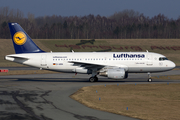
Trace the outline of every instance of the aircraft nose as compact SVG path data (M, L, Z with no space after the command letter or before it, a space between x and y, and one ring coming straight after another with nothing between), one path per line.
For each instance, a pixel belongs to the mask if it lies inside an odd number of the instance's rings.
M175 68L176 66L176 64L175 63L171 61L170 65L168 66L172 68L171 69Z

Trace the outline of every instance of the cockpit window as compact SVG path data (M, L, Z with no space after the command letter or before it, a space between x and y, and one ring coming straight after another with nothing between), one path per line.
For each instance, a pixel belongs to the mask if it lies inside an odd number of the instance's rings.
M165 57L161 57L160 56L159 61L169 60Z

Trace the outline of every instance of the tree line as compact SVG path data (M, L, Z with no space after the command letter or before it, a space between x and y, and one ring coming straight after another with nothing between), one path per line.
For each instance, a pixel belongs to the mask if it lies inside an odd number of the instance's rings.
M177 20L171 19L162 14L159 14L151 18L147 17L140 13L133 10L126 10L119 12L117 12L112 15L107 17L98 15L96 16L91 14L84 16L71 16L67 17L54 15L50 16L46 16L34 17L34 14L28 13L25 17L23 12L17 9L10 9L7 7L2 7L0 10L0 39L10 39L10 34L8 26L8 22L16 22L20 24L30 36L34 39L142 39L146 38L157 39L167 39L174 38L172 39L180 38L180 16Z

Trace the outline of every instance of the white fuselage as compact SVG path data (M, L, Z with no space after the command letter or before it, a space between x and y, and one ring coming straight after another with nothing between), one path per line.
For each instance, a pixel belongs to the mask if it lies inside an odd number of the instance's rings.
M54 52L50 53L37 53L17 54L8 55L4 58L7 60L12 61L23 64L40 68L45 69L58 71L65 72L78 72L78 69L83 69L83 67L79 65L80 64L75 65L77 61L77 63L82 63L88 65L88 64L92 65L105 66L101 68L103 68L108 67L106 68L112 67L123 68L129 73L133 73L154 72L158 72L165 71L173 69L175 65L172 61L168 60L160 60L160 58L164 58L166 57L162 55L157 53L145 52ZM87 73L82 71L81 71L78 73Z

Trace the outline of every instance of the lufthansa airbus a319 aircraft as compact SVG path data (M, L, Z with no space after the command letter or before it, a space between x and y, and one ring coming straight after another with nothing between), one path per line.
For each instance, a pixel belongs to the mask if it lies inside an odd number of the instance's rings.
M92 75L89 79L90 82L98 81L98 75L107 77L113 79L124 79L128 78L128 73L148 73L148 81L150 82L152 81L151 77L151 73L156 72L161 72L170 70L174 68L175 64L164 56L158 53L146 52L72 52L47 52L43 51L37 46L23 29L18 23L9 23L9 26L11 34L14 47L16 54L13 54L5 56L5 59L11 61L26 65L48 70L58 71L62 72L92 74Z

